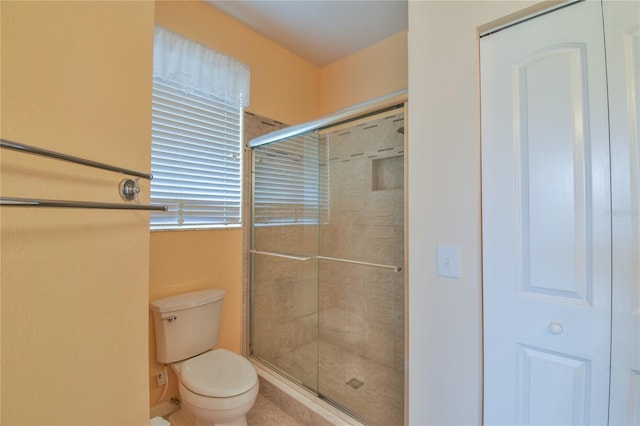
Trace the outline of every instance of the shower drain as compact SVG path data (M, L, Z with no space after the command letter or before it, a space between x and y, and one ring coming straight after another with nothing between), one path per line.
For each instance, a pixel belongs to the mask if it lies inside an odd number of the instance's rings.
M356 390L365 384L361 381L355 378L351 378L350 380L346 382L346 384Z

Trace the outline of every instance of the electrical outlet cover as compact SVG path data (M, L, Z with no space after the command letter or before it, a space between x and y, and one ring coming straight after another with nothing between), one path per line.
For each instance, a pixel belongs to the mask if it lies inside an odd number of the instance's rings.
M454 278L460 278L459 257L459 250L457 246L450 246L438 245L437 248L438 275L440 276Z

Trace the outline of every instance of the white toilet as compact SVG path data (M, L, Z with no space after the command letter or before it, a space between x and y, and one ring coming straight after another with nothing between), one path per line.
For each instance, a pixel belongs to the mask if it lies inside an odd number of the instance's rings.
M156 334L157 360L164 364L171 364L179 379L179 390L181 398L182 416L189 423L196 426L246 425L246 414L253 405L258 394L259 386L256 370L248 360L240 355L224 349L211 350L218 342L220 319L225 292L217 288L179 294L150 302L153 311Z

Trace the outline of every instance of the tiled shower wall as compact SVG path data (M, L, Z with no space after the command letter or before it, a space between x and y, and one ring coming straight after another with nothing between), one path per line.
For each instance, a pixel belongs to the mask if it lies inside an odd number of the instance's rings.
M253 353L302 381L308 386L315 387L318 350L316 345L317 339L402 372L404 367L404 272L324 260L304 262L254 255L254 272ZM319 255L404 267L404 136L399 130L404 128L403 113L387 113L384 117L323 133L328 145L329 207L328 221L320 225L295 225L259 226L254 228L254 247L262 250L307 255ZM248 140L259 135L256 128L275 130L274 126L265 124L262 117L245 116L245 129L254 133Z
M329 221L320 227L320 254L326 256L404 267L404 135L398 131L404 128L403 113L399 113L361 123L357 125L326 133L329 149ZM326 261L320 263L320 339L399 371L404 370L404 272L394 272L387 269Z

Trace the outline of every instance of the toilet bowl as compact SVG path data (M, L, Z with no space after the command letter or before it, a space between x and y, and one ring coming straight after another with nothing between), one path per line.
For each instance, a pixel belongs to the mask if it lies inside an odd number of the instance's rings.
M248 360L239 355L224 349L218 349L207 352L185 361L171 364L179 379L179 390L182 407L187 412L185 418L198 426L208 426L212 425L221 426L246 426L246 414L255 402L259 389L258 378L254 367Z
M212 349L218 342L220 320L225 291L218 289L208 289L174 295L150 302L150 307L153 312L156 335L156 359L163 364L170 364L178 376L179 382L179 390L182 408L175 414L191 426L246 426L246 414L254 404L259 390L258 376L254 367L247 359L236 353L223 349Z

